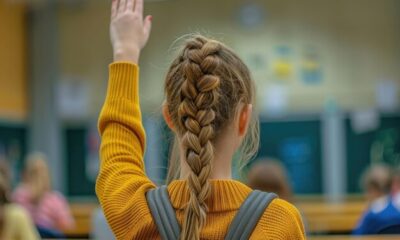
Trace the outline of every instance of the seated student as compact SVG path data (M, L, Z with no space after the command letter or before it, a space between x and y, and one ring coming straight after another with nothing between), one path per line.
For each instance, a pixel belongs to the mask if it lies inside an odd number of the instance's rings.
M370 205L361 218L355 230L354 228L353 234L357 235L368 234L376 234L381 233L381 231L391 226L400 224L400 211L394 205L390 195L391 177L391 173L389 167L385 165L380 164L371 166L364 174L362 180L366 195Z
M1 167L0 176L0 239L7 240L36 240L40 239L39 235L29 215L24 208L9 202L9 176L6 164L2 159L0 162Z
M50 177L45 155L38 153L34 153L27 157L25 169L24 168L22 183L17 187L12 196L14 201L27 209L34 221L43 237L61 237L63 231L74 227L74 222L67 202L61 194L52 190L51 187Z
M232 158L244 141L249 129L258 129L251 120L255 91L248 69L239 57L230 49L220 42L199 36L189 38L167 73L165 84L166 99L163 108L163 113L167 124L177 137L180 151L180 180L174 180L166 187L155 189L155 185L145 173L143 158L146 143L139 100L139 69L138 64L141 49L145 46L150 34L151 17L143 18L143 0L114 0L112 4L111 31L111 38L114 50L114 62L110 67L110 75L106 99L99 120L99 128L101 135L101 165L96 187L96 192L108 221L117 239L156 239L172 233L175 239L195 240L202 239L231 239L246 233L251 234L251 239L299 240L305 239L303 226L298 210L292 205L284 200L265 196L274 196L255 192L259 196L247 206L255 207L244 226L250 226L251 221L257 225L250 229L231 227L231 223L242 204L248 196L255 196L251 189L239 182L232 180L231 174ZM248 139L252 144L251 152L257 149L258 139ZM268 200L261 204L253 205L260 200ZM156 214L164 209L166 214ZM163 227L171 227L167 233Z
M6 182L5 181L6 186L12 188L12 175L8 161L5 157L0 155L0 175L3 176L3 177Z
M397 167L392 173L392 179L391 192L394 206L400 210L400 167Z
M251 188L260 190L268 192L273 192L277 194L281 198L289 202L292 202L292 193L291 186L289 185L287 173L284 167L279 161L270 159L261 159L252 165L248 173L248 184Z

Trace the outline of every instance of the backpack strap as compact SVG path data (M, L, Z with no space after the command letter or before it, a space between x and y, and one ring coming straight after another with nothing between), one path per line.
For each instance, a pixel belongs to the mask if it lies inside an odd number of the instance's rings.
M269 205L277 196L275 193L268 193L256 190L253 190L249 195L243 203L239 209L235 217L229 227L225 240L247 240L250 236L257 225L259 220Z
M147 192L146 196L149 208L162 240L175 240L179 239L180 231L180 226L177 220L175 212L171 204L166 186L162 186L151 190Z

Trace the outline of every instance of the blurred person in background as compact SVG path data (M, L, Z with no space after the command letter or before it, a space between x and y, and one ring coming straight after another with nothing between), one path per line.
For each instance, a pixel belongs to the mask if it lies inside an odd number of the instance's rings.
M12 185L12 175L10 169L10 165L9 167L8 161L4 156L0 156L0 175L3 176L6 186L8 186L10 189Z
M25 168L23 172L22 181L13 193L13 200L27 209L39 230L42 237L62 237L62 232L74 227L74 221L71 214L69 206L67 202L60 192L52 191L49 170L46 161L46 156L41 153L32 153L27 158Z
M288 176L285 168L282 163L276 160L270 159L261 159L252 165L248 173L248 184L252 189L256 189L267 192L273 192L277 194L281 198L291 203L293 199L292 189L288 181Z
M0 162L0 239L5 240L35 240L40 239L39 235L34 224L29 215L24 208L12 203L11 204L9 200L10 190L10 172L6 161L3 158Z
M394 169L392 173L392 179L391 192L394 204L399 208L400 208L400 167L398 167Z
M396 225L400 225L400 211L394 205L390 194L391 186L391 172L389 167L383 164L376 164L367 169L363 175L361 180L369 206L359 221L357 227L353 230L353 234L357 235L370 234L377 234L382 233L386 229Z
M275 193L282 199L297 205L294 203L292 187L289 182L287 171L284 165L279 161L275 159L265 158L267 159L261 159L252 164L248 173L248 181L247 183L249 187L266 192L271 192ZM304 217L303 212L299 209L302 219L305 231L307 232L308 228L308 223L306 218Z

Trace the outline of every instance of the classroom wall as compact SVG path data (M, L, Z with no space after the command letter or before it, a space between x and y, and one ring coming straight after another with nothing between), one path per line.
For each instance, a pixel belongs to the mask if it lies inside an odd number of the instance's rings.
M162 89L164 77L176 47L175 40L184 34L197 31L208 33L225 42L237 51L251 69L258 86L259 103L262 103L267 88L276 85L285 86L288 90L288 112L293 113L318 113L323 111L327 100L332 99L343 109L348 110L375 107L375 86L383 79L391 79L399 83L400 77L400 10L400 3L395 0L378 0L328 1L308 0L304 1L286 0L256 0L252 1L230 0L167 0L165 1L149 1L146 5L146 13L153 15L153 29L151 38L141 57L141 103L145 113L145 119L152 115L158 115L163 97ZM58 22L60 65L60 80L82 83L89 98L90 123L94 123L104 99L107 82L108 64L112 62L112 52L109 40L109 1L84 0L61 3L58 10ZM317 51L322 69L323 79L320 84L311 85L303 83L299 74L302 52L310 46ZM288 46L292 53L290 59L296 72L285 80L277 80L272 68L276 57L276 48L282 45ZM243 2L254 2L262 7L265 16L260 25L251 29L242 27L238 19L238 14ZM263 58L263 67L252 66L254 56ZM324 160L317 155L317 162L312 165L319 169ZM364 165L359 164L351 172L361 171ZM318 186L311 191L326 191L323 186ZM149 139L157 135L148 130ZM80 169L76 164L69 169ZM159 166L152 162L146 166ZM146 154L157 160L162 159ZM318 142L318 130L315 135ZM272 135L267 134L269 140ZM354 187L348 189L355 191Z
M146 5L146 12L154 16L152 34L148 46L143 52L141 62L141 95L143 108L147 113L157 112L163 97L162 88L164 77L176 45L171 44L182 34L198 31L209 33L233 47L246 62L257 54L265 58L265 66L252 71L258 86L260 97L265 91L265 87L278 84L288 88L288 111L293 112L320 112L328 99L333 99L343 109L355 109L375 106L375 85L384 78L400 82L400 30L399 3L393 0L320 1L316 0L298 1L292 0L272 1L253 1L265 9L265 17L261 25L252 29L243 28L239 23L237 15L243 1L237 0L205 0L201 1L189 0L152 1ZM80 4L73 4L59 8L61 63L62 75L79 77L90 84L92 115L96 115L103 100L106 86L107 74L107 66L111 61L111 50L108 34L109 8L108 1L87 0ZM310 46L316 50L322 67L323 79L321 83L316 85L308 85L301 82L298 72L302 50ZM295 72L292 76L283 81L277 81L272 68L275 48L282 44L290 47L293 54L291 58Z
M27 100L26 61L26 54L25 9L22 4L10 3L11 1L0 0L0 87L0 119L20 121L25 119L27 115Z

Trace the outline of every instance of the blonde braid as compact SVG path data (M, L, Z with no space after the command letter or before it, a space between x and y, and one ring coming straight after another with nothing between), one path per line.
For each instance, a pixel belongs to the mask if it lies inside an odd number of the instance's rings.
M200 238L200 232L205 223L208 209L205 201L209 197L211 190L209 179L211 172L212 161L214 157L214 149L212 141L214 137L214 127L213 122L215 118L215 113L214 108L218 100L220 94L218 90L220 83L220 78L216 75L212 75L219 64L218 53L220 46L217 42L207 41L199 36L188 43L186 48L183 53L183 59L182 66L184 81L181 88L181 103L178 110L178 116L181 121L181 126L185 131L182 138L182 144L184 148L185 155L185 159L190 169L190 171L187 181L190 192L190 196L188 204L185 210L185 215L182 230L181 239L185 239L195 240Z

